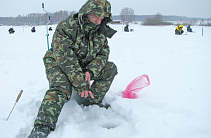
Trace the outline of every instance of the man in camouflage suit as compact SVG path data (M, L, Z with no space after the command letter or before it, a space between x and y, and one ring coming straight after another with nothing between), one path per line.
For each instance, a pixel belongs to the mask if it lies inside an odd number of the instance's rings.
M112 21L111 10L110 3L106 0L88 0L77 13L67 18L60 23L58 25L55 31L50 49L48 50L43 59L45 65L47 77L49 81L49 89L46 93L42 102L36 119L34 125L35 126L28 138L46 138L50 131L55 129L57 120L64 104L66 102L71 98L72 88L82 97L85 97L84 106L95 104L102 106L102 101L110 86L117 72L117 66L112 62L107 61L110 53L107 39L108 36L110 38L117 32L105 24ZM95 80L92 84L90 84L90 80Z

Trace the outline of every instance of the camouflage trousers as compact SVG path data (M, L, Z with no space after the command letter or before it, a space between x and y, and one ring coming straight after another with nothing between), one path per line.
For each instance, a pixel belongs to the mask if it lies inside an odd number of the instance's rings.
M49 89L46 93L39 109L37 117L34 123L34 125L42 124L45 125L49 126L54 130L60 113L65 103L71 98L72 92L72 87L71 83L68 79L67 77L58 66L56 66L47 72L47 78L49 81ZM89 97L85 99L84 105L100 104L102 101L105 95L109 89L114 78L117 73L117 69L116 65L112 62L107 62L106 66L104 67L97 78L92 78L90 79L95 81L92 83L91 90L93 94L94 98Z

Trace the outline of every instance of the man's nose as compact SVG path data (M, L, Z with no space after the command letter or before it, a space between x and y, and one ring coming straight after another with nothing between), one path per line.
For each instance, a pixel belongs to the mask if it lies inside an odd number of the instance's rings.
M101 21L100 19L97 19L96 22L98 25L102 22Z

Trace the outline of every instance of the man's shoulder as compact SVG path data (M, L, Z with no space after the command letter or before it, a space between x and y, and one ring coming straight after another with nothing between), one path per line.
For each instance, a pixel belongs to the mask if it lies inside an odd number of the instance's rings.
M77 14L74 14L61 21L58 25L59 26L66 26L68 28L74 28L78 26L79 24L77 16Z
M77 15L78 14L73 14L75 15L72 15L68 17L62 21L58 24L55 32L56 32L62 35L66 35L73 38L75 41L75 37L77 34L79 26Z

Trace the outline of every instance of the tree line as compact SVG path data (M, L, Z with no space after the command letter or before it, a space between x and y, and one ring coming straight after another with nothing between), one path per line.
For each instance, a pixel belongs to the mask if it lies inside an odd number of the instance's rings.
M75 11L62 11L62 10L57 12L51 13L33 13L29 14L25 16L18 15L17 17L0 17L0 24L3 25L13 25L17 26L22 25L32 25L30 26L39 25L43 25L49 22L49 14L50 16L50 23L53 24L59 23L61 21L71 15L77 12Z
M20 15L16 17L0 17L0 25L13 25L17 26L22 25L29 25L33 26L38 25L45 25L48 21L49 23L49 14L50 16L50 23L53 24L57 24L64 19L73 14L77 12L75 11L68 11L64 10L63 12L62 10L57 12L51 13L32 13L25 16L22 16ZM135 15L134 11L132 8L126 7L121 10L120 15L113 15L113 19L121 21L121 23L126 24L136 21L143 21L143 25L169 25L170 23L165 21L190 21L193 23L202 20L202 18L191 18L184 16L164 16L159 13L158 13L155 15ZM207 18L209 19L204 19L204 21L207 20L209 25L209 20L211 20L211 18Z

